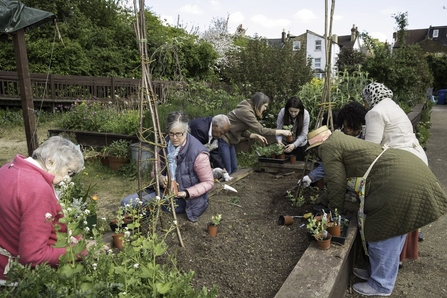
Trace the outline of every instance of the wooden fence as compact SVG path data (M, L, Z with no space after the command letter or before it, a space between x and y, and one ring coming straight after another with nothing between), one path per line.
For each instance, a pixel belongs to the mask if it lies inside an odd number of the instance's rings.
M33 97L34 103L47 107L53 107L60 104L66 104L71 103L78 99L83 100L103 100L125 102L130 105L135 105L138 100L139 88L141 80L110 77L67 76L30 73L30 78L33 91ZM21 106L19 84L17 72L12 72L0 71L0 105L7 106ZM178 88L181 85L177 82L165 81L152 81L155 95L160 102L164 102L167 98L168 88L174 86Z

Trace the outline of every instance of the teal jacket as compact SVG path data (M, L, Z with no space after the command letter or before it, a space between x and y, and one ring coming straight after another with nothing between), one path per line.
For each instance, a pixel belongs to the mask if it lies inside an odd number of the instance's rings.
M366 181L365 208L366 218L364 228L366 241L378 241L404 234L431 223L447 212L447 196L435 176L424 162L414 154L400 149L389 148L374 165ZM319 155L323 162L326 174L326 180L328 192L329 208L343 210L344 206L346 189L346 178L351 177L360 177L364 175L370 165L382 150L381 145L348 136L340 132L334 132L325 142L318 147Z

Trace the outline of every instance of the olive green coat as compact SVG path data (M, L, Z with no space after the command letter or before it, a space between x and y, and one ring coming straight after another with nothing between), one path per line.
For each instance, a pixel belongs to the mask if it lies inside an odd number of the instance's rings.
M231 145L238 144L242 139L249 138L251 133L256 133L263 136L276 136L276 129L267 128L262 125L258 120L255 114L252 101L248 99L239 103L235 109L228 113L228 117L230 121L230 130L221 138L226 142Z
M420 158L412 153L399 149L389 148L378 160L373 167L366 181L365 205L364 212L366 216L364 227L366 241L378 241L404 234L431 223L447 212L447 196L435 176ZM328 192L329 208L343 210L346 190L346 178L351 177L360 177L364 175L370 165L383 149L380 145L349 136L339 132L334 132L324 143L317 147L318 153L322 160L325 168Z

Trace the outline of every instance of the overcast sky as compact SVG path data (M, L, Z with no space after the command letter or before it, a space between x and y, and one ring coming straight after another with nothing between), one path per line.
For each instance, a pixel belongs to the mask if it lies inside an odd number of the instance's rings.
M246 34L250 36L258 35L269 38L280 38L283 29L295 36L310 30L320 35L324 35L325 15L325 0L277 0L273 1L267 0L177 0L151 1L145 0L146 6L162 19L166 19L170 24L175 25L180 17L180 23L187 28L198 26L201 32L205 31L211 24L212 18L226 18L229 14L229 31L234 32L238 25L242 24L243 28L247 29ZM331 33L339 35L349 35L354 23L360 32L367 32L373 37L383 41L392 41L392 33L397 29L393 14L408 12L409 29L423 29L431 26L447 26L447 1L435 0L416 1L408 0L335 0L333 29ZM332 1L328 1L329 9Z

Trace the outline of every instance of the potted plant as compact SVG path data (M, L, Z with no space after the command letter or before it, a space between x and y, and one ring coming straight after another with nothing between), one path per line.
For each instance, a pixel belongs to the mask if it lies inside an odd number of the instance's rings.
M276 143L270 146L275 154L277 158L277 159L281 159L283 160L285 159L284 146L282 144Z
M341 216L338 214L337 207L334 211L334 213L330 218L327 225L328 226L327 231L333 236L340 237L341 233Z
M318 248L325 250L330 248L330 242L332 237L330 233L329 234L327 230L328 224L327 214L324 214L321 219L322 220L319 220L312 215L308 220L308 223L306 227L309 233L316 239Z
M292 133L291 135L286 137L286 141L289 143L292 143L293 141L293 126L292 124L290 125L284 125L283 128L284 130L288 130Z
M127 163L130 157L130 144L128 141L124 140L120 140L114 141L110 144L112 145L107 146L106 150L109 161L109 166L111 169L116 171L120 169L123 165Z
M218 226L220 223L222 219L222 215L220 214L215 214L217 215L213 215L211 219L211 222L208 223L207 230L211 237L216 237Z

